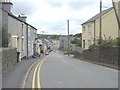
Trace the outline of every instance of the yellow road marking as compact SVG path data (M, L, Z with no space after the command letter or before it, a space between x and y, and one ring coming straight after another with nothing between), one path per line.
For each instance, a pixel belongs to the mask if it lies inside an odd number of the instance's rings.
M41 61L40 61L35 68L33 76L32 85L32 90L34 90L35 86L35 82L36 72L39 65Z
M37 81L38 85L38 89L40 90L41 86L40 81L40 73L41 67L43 63L46 59L46 57L41 63L38 69Z
M31 70L35 65L36 64L40 61L38 60L35 62L34 62L28 70L23 80L22 79L23 84L22 84L21 88L25 88L25 85L27 81L28 77L29 74Z
M35 68L33 75L32 84L32 90L36 89L35 88L35 83L36 73L37 71L37 85L39 90L40 90L41 86L40 81L40 70L43 63L46 59L45 57L44 59L43 59L39 62L38 63Z

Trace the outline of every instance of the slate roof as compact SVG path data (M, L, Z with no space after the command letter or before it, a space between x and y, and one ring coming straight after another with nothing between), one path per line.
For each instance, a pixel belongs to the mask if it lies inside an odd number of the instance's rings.
M100 18L100 13L96 15L82 24L81 25L92 22ZM106 10L102 11L102 16L103 16L109 12L114 8L112 7Z
M9 16L13 17L13 18L18 20L19 21L24 23L28 25L36 30L37 30L35 27L29 24L28 23L21 20L10 12L7 11L2 8L1 7L2 11L3 11L7 13L8 13Z

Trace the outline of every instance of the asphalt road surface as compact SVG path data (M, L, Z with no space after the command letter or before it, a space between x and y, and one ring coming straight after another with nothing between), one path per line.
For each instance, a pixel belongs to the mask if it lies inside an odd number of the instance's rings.
M41 78L40 76L41 83L41 87L44 88L117 88L118 86L118 74L117 70L115 70L101 66L86 62L85 62L75 59L71 56L72 57L65 56L60 52L52 52L47 58L43 64L41 70Z
M15 67L13 71L10 71L8 75L3 76L3 88L118 88L118 71L113 69L90 63L86 62L73 58L73 56L69 56L65 55L61 52L56 49L49 54L49 55L41 57L41 58L33 60L29 60L25 61Z

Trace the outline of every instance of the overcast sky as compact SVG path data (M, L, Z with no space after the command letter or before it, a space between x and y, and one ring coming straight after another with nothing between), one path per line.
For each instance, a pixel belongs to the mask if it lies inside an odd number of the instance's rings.
M27 22L32 25L38 29L38 33L44 33L41 31L44 31L45 34L67 34L67 21L69 18L70 22L70 33L73 34L79 33L82 32L81 28L81 24L85 22L87 20L94 16L95 14L99 13L99 1L101 0L12 0L13 4L13 12L15 15L24 14L27 16ZM103 6L108 7L102 9L106 9L112 6L111 0L103 0Z

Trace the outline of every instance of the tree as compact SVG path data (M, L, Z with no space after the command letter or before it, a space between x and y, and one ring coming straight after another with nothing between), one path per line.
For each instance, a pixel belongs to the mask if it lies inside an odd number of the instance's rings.
M82 47L82 33L78 33L74 35L75 39L70 43L74 44L79 47Z
M75 33L75 37L82 37L82 33L77 33L76 35Z

